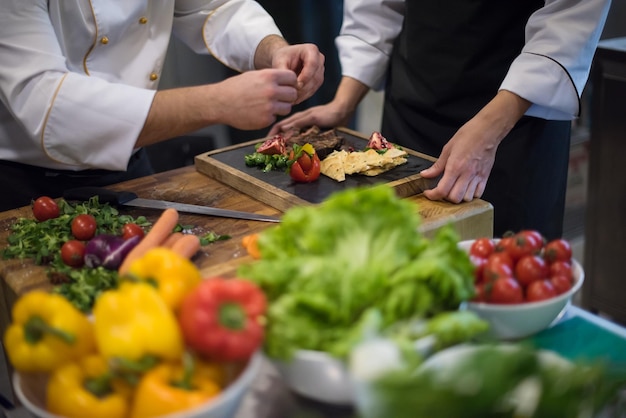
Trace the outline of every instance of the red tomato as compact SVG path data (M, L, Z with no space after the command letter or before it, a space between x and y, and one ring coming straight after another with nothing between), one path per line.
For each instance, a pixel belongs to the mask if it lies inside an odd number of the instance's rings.
M513 239L505 250L510 254L514 261L518 260L527 255L533 254L537 252L541 249L542 244L537 241L536 238L531 235L519 233L513 237Z
M469 254L472 255L483 258L487 258L490 255L495 251L495 245L494 241L488 238L484 237L475 240L470 247Z
M496 247L495 251L498 252L508 252L512 244L514 239L513 236L506 236L499 240L497 244L496 243Z
M317 180L320 175L320 161L318 156L315 152L312 156L303 151L301 156L293 163L289 169L290 178L297 182L311 182Z
M85 241L89 240L94 237L96 231L97 225L96 219L92 215L86 214L80 214L73 219L71 223L71 228L72 234L76 239Z
M536 281L544 279L548 276L548 268L543 258L533 255L526 255L519 260L515 265L514 274L515 278L519 281L521 285L525 287Z
M557 292L550 280L538 280L533 282L527 287L526 292L526 299L528 302L532 302L544 300L552 298L556 296Z
M510 277L500 277L491 284L490 289L487 290L488 294L488 302L500 304L509 304L522 303L524 299L522 288L516 280Z
M474 279L476 283L481 282L483 281L484 273L484 268L486 264L487 260L486 258L478 257L473 255L469 255L470 260L474 266Z
M507 252L495 252L488 257L483 272L483 280L488 281L486 282L492 281L500 277L513 277L513 261Z
M135 236L143 237L145 235L145 231L138 225L134 223L127 223L123 226L122 231L123 237L125 240Z
M560 260L561 261L570 261L572 256L572 251L571 246L567 240L560 238L551 241L546 244L544 248L544 256L546 260L550 263Z
M558 296L559 295L565 293L571 289L572 285L572 281L569 277L562 275L551 276L550 280Z
M530 237L535 240L536 246L536 250L540 250L543 248L545 240L543 236L539 231L533 230L523 230L519 232L519 234L526 237Z
M42 196L37 199L33 202L33 214L36 219L41 222L50 219L57 218L59 215L59 209L58 205L55 200L51 198L46 196Z
M81 267L84 263L85 245L82 241L76 240L69 240L62 245L61 250L61 258L64 264L73 267Z
M549 276L563 275L567 277L571 280L573 280L573 272L572 267L570 263L566 261L555 261L549 265Z

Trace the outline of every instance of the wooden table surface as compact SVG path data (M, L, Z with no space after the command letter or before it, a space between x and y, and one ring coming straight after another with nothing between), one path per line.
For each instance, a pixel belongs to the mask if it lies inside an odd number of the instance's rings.
M133 191L143 198L157 199L272 215L281 215L279 211L197 171L193 165L113 185L110 189ZM264 222L214 217L180 213L180 224L194 226L194 233L201 235L211 231L221 235L230 235L231 239L203 246L193 260L206 278L215 275L233 276L239 264L251 261L241 244L241 238L248 234L261 231L276 224ZM492 235L493 209L489 203L481 200L459 204L431 201L420 195L406 198L417 203L416 207L422 218L422 231L430 237L436 229L447 223L453 224L462 240ZM31 260L0 260L0 295L1 299L0 316L0 332L4 332L10 321L10 310L18 296L32 290L51 288L44 267L35 265ZM20 217L32 217L32 211L29 206L0 213L0 248L4 248L12 224ZM154 222L162 212L157 210L123 207L120 212L134 216L143 215ZM267 372L263 380L269 378Z

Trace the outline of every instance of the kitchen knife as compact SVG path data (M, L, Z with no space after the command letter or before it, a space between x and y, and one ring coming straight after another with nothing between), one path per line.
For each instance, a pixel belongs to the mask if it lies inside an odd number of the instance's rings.
M205 206L166 201L162 200L139 198L135 193L126 191L116 191L104 188L96 187L79 187L66 190L63 196L66 200L87 200L94 196L98 197L100 203L107 203L118 206L129 206L164 210L168 208L173 208L181 212L200 214L212 216L251 220L269 222L280 222L280 218L272 216Z

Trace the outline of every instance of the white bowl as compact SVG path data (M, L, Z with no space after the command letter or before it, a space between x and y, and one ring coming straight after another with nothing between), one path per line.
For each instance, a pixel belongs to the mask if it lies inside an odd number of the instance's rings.
M280 361L272 360L288 387L296 393L305 397L321 402L339 405L349 405L353 403L352 382L344 362L324 352L309 350L298 350L291 361Z
M574 279L573 285L569 291L547 300L508 305L477 302L468 302L464 304L464 308L474 312L491 325L486 337L502 340L514 340L524 338L532 335L549 327L560 319L570 305L573 296L581 287L585 277L582 265L572 258L572 268ZM462 241L457 245L468 252L473 240Z
M231 383L216 397L199 407L178 413L165 416L162 418L233 418L243 398L254 380L259 373L262 363L262 353L255 353L245 367ZM13 386L18 399L30 413L39 418L62 418L45 410L45 386L47 382L47 377L43 375L33 375L14 372L13 377Z
M272 360L288 387L297 394L324 403L347 406L354 404L356 385L360 379L352 375L347 364L325 352L310 350L298 350L291 361L282 361ZM400 355L396 345L386 340L368 341L367 345L369 349L365 355L360 356L361 363L369 361L372 352L375 359L374 363L366 365L369 373L375 373L395 367ZM414 347L416 351L426 355L432 351L435 341L431 336L415 340ZM351 365L354 369L355 350L351 354Z

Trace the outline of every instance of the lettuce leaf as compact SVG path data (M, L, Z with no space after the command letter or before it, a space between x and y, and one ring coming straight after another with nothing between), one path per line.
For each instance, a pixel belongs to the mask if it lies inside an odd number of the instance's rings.
M385 185L351 189L334 194L317 206L295 207L285 213L281 223L262 232L258 241L261 259L251 264L241 266L238 275L258 283L266 293L270 302L265 349L268 356L284 359L289 358L295 349L306 349L326 351L340 357L347 355L349 343L367 310L373 308L381 311L383 327L411 317L428 317L443 311L457 309L460 303L473 297L473 268L466 253L457 248L458 237L450 225L444 226L431 241L417 230L421 221L414 203L397 197L393 189Z

